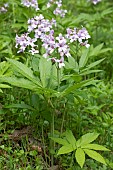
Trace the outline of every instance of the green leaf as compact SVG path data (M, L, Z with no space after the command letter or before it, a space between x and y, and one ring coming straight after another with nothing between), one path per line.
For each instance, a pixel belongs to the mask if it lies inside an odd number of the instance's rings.
M64 139L60 138L55 138L51 137L51 139L58 143L62 145L69 145L68 141Z
M90 56L95 56L99 54L103 46L103 42L102 44L100 44L91 50L93 51L90 52Z
M106 16L104 15L107 15L113 12L112 8L110 8L112 7L108 8L102 11L101 16L104 17Z
M86 154L90 157L97 161L106 165L105 159L98 153L95 151L88 149L83 149Z
M51 64L51 62L50 61L46 61L48 60L44 58L40 58L39 65L40 77L43 87L46 87L48 83L47 80L48 76L50 76Z
M5 61L4 61L0 63L0 75L3 75L7 73L8 69L10 66L10 64Z
M88 79L90 80L86 80L79 83L74 84L73 86L69 87L59 94L60 97L64 97L64 96L69 94L75 90L84 86L85 86L86 83L87 85L88 81L91 85L93 79Z
M85 69L81 71L85 71L92 68L93 67L94 67L103 61L105 58L101 59L88 65L86 69Z
M23 109L36 110L34 108L26 104L22 103L23 104L13 104L3 107L6 108L19 108Z
M38 89L37 85L32 82L28 80L23 78L9 77L0 77L0 81L2 82L6 82L14 86L19 87L25 88L28 89L35 91L37 90L35 89Z
M76 140L71 130L67 130L66 133L66 138L69 143L74 147L75 150L76 148Z
M65 61L65 68L67 69L71 69L77 71L75 72L79 72L79 68L78 64L73 57L69 57L68 60L68 62Z
M80 59L79 64L79 68L80 68L84 67L87 62L89 55L88 56L89 52L89 48L85 50Z
M16 71L31 81L36 84L36 85L41 87L41 84L37 76L36 78L33 74L33 71L25 65L20 62L16 61L17 60L9 59L7 57L7 59L14 67Z
M82 168L85 162L85 154L83 150L84 149L78 148L76 151L75 156L77 161L81 168Z
M4 93L3 92L0 88L0 93Z
M92 142L100 135L97 133L88 133L84 135L77 141L77 147L83 146Z
M80 148L84 148L96 150L107 151L111 151L105 147L101 145L95 144L88 144L83 146Z
M80 74L81 76L86 75L93 73L97 73L103 71L101 70L89 70L82 72L82 70Z
M0 84L0 88L12 88L8 85L4 84Z
M73 146L71 144L67 144L69 145L62 146L59 150L57 155L70 153L71 152L73 151Z

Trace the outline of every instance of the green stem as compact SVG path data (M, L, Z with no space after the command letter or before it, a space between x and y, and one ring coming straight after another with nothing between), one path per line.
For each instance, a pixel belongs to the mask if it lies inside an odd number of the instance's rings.
M57 68L57 78L58 86L58 90L59 92L60 82L60 70L58 66Z
M51 114L52 119L51 124L51 137L54 137L54 110ZM55 148L54 141L51 140L51 145L50 143L51 150L53 153L54 150ZM53 167L54 163L54 158L53 154L52 152L51 156L51 167Z
M61 129L60 133L62 134L64 125L64 122L66 114L66 108L64 104L64 106L65 108L63 113L62 120Z
M76 42L76 55L75 62L79 63L77 62L79 62L78 53L78 42Z
M43 124L42 127L42 140L44 148L44 153L46 164L46 169L47 167L47 156L45 146L44 133Z
M54 118L55 116L54 113L55 115L54 111L54 107L50 99L48 101L48 105L50 109L51 115L51 120L50 129L51 137L54 137ZM53 152L55 148L54 145L54 141L52 140L50 140L50 151ZM50 156L51 156L51 167L53 167L54 163L54 156L52 152Z

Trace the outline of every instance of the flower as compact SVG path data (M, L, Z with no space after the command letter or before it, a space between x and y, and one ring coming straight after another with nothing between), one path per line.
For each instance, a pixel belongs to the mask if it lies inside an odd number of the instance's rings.
M67 12L67 10L65 10L61 9L62 5L62 0L49 0L49 2L47 4L47 8L50 8L52 4L56 4L57 6L55 10L52 12L56 15L60 15L61 17L65 17L65 15Z
M22 0L21 3L23 5L27 7L30 7L30 5L33 9L34 7L36 11L39 10L37 0Z
M92 3L95 5L101 1L102 0L92 0Z
M95 5L100 2L102 1L100 0L87 0L90 1Z
M61 57L67 56L67 57L71 56L69 52L70 50L69 46L66 44L67 40L63 37L61 33L60 33L58 37L56 37L56 39L58 42L56 44L57 49L58 47L58 51Z
M75 28L73 29L67 28L67 31L66 38L68 38L70 42L71 43L78 40L78 42L81 44L79 45L83 45L87 47L87 48L91 45L88 44L88 40L90 37L90 36L87 30L85 30L87 29L83 27L82 29L78 30Z
M9 5L8 3L4 3L2 7L0 7L0 13L6 13L7 11L7 7L8 9Z
M39 51L34 52L34 47L36 47L38 46L34 44L37 40L36 39L32 39L32 38L28 36L28 33L24 33L26 34L23 34L19 37L20 36L16 35L16 46L14 47L18 48L19 45L19 49L18 53L23 52L24 52L27 47L30 46L31 46L31 49L28 51L32 53L33 56L36 52L39 53L37 52Z

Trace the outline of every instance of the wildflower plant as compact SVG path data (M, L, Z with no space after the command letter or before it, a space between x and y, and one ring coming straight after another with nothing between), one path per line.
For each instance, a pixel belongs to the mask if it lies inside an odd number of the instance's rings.
M95 55L95 51L97 53L101 52L102 45L94 48L90 45L88 41L90 37L88 30L84 27L76 28L75 25L71 26L66 25L65 29L62 31L60 25L54 17L54 15L60 15L63 20L67 11L62 9L62 0L57 1L51 0L47 3L47 8L52 7L50 6L55 4L56 8L53 12L53 16L45 18L38 7L38 1L33 1L23 0L22 3L24 6L31 7L35 8L38 14L35 16L28 19L27 24L28 24L27 31L20 35L16 33L16 43L15 47L18 49L17 53L22 55L23 53L27 56L30 56L30 62L28 61L24 64L16 60L7 58L8 61L11 65L10 69L13 71L13 74L9 76L5 76L0 78L0 82L11 84L11 85L27 89L38 95L40 101L44 103L43 110L40 114L42 114L48 110L48 119L50 126L50 137L55 141L58 139L54 139L55 133L55 122L57 115L57 110L60 111L62 107L58 107L63 101L65 106L72 100L68 97L71 95L72 99L80 97L75 93L79 89L84 89L84 87L91 85L95 85L96 83L95 77L91 78L87 78L88 74L99 72L100 70L91 69L97 65L104 60L103 58L99 60L92 63L88 63L88 60L90 57ZM76 156L77 154L77 161L82 168L85 161L81 162L80 160L78 151L81 151L84 158L84 154L82 149L80 149L81 145L76 148L75 143L74 144L74 150L72 145L68 142L71 148L70 152L74 152L77 149ZM81 54L77 61L76 57L76 44L81 49ZM61 113L62 120L60 136L62 135L62 131L64 124L64 120L65 114ZM50 146L50 151L55 151L54 143L51 139ZM54 163L54 159L53 152L49 152L51 153L51 167ZM99 157L102 161L99 162L106 164L104 158ZM91 155L90 153L85 150L87 155ZM36 69L37 74L33 73ZM90 141L92 141L97 138L95 136L94 139ZM65 152L60 154L67 153Z

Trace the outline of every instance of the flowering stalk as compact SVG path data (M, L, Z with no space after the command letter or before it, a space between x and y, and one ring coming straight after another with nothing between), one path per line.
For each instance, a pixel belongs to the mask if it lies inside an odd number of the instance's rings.
M51 125L51 137L54 137L54 133L55 127L54 129L55 121L55 114L53 110L51 113L52 120ZM52 152L55 148L55 145L54 141L51 140L50 143L50 148ZM52 153L51 155L51 167L53 167L54 163L54 157Z
M48 107L50 108L51 118L50 130L51 134L50 133L51 137L54 137L54 132L55 118L55 114L54 110L55 110L53 105L50 98L49 100L48 98ZM55 146L55 144L53 140L50 140L50 150L53 151ZM51 167L53 167L54 163L54 157L52 153L51 155Z
M58 91L59 93L60 83L60 69L58 65L57 70L57 77L58 87Z

